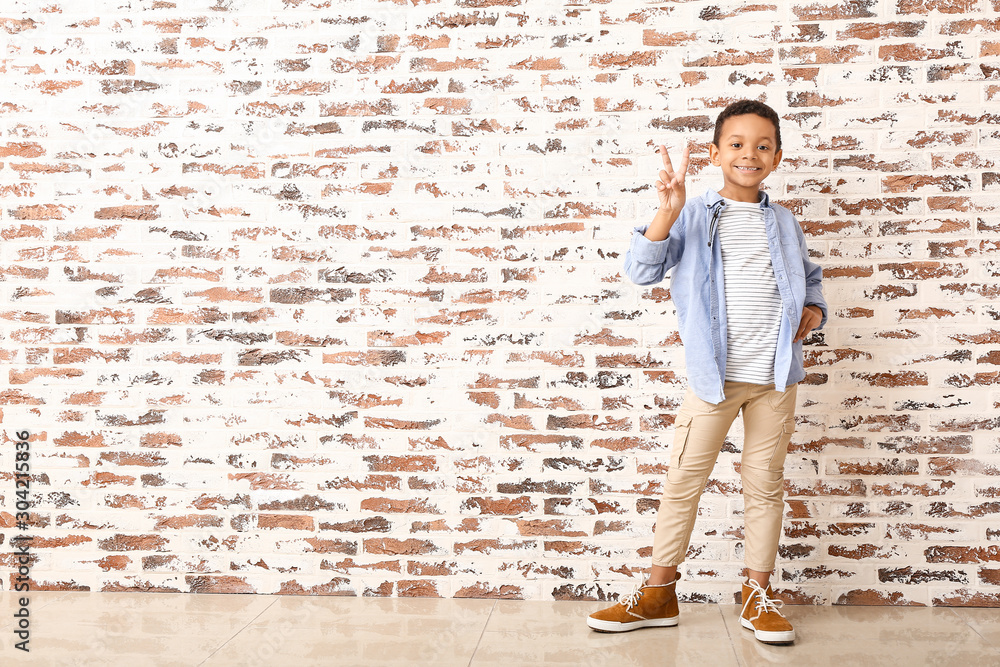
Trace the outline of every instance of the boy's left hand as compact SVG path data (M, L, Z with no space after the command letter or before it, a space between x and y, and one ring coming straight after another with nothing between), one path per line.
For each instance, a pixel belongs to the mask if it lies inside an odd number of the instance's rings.
M812 305L808 305L803 308L802 315L799 326L794 338L793 343L798 342L804 339L812 329L816 328L822 320L822 312L819 307Z

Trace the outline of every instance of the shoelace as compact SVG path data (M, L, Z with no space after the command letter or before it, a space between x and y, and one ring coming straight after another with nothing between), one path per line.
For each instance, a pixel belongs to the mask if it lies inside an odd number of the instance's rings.
M623 606L627 609L631 608L637 605L640 599L643 595L641 584L635 586L631 593L630 593L622 599Z
M783 617L783 613L782 615L778 608L783 606L783 601L775 598L768 598L766 590L756 580L750 579L747 585L751 587L756 594L756 610L757 614L755 618L759 617L762 613L774 612Z

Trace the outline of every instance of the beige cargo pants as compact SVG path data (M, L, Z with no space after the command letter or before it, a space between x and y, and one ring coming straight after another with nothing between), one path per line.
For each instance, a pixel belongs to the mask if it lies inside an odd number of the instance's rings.
M676 416L675 435L670 464L658 512L653 547L653 564L666 567L679 565L686 555L701 495L729 430L739 411L743 411L744 441L740 468L744 495L745 565L752 570L769 573L774 568L783 517L783 468L789 442L795 429L794 414L796 404L797 384L790 385L784 392L775 391L774 386L727 381L724 385L725 400L717 406L702 400L689 389Z

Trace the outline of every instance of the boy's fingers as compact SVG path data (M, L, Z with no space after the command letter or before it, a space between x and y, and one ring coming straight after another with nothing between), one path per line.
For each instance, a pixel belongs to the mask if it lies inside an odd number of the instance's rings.
M821 319L810 309L807 306L804 310L803 316L800 321L800 325L793 341L794 342L804 339Z
M689 158L690 154L689 147L685 146L679 166L678 170L682 176L686 174L688 168L689 162Z
M661 158L664 166L664 170L667 172L669 176L673 176L674 170L665 145L661 144L659 152L661 153Z

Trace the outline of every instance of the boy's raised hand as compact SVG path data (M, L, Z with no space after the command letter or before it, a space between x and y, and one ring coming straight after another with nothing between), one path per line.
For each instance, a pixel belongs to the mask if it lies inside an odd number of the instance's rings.
M664 168L659 171L656 189L659 198L660 210L669 215L672 220L678 217L686 201L685 178L689 163L689 148L685 145L678 168L674 169L665 145L661 144L659 148Z

